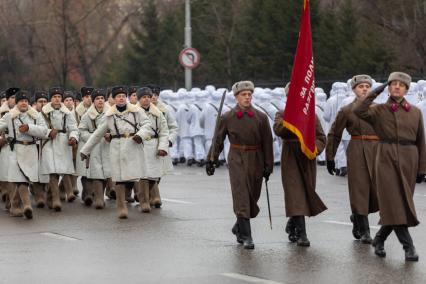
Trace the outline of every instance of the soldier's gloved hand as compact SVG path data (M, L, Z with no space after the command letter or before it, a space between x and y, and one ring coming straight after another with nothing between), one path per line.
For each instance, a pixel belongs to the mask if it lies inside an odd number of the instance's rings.
M336 171L335 165L335 161L333 160L328 160L327 163L327 169L330 175L335 175Z
M134 140L137 144L141 144L142 142L142 138L140 136L136 135L134 135L132 139L133 139L133 142Z
M158 150L157 155L162 157L167 156L167 152L163 150Z
M83 154L85 153L80 153L81 159L81 161L83 161L90 158L88 157L90 156Z
M385 82L384 84L374 89L368 93L368 95L373 94L377 96L382 93L387 86L388 86L388 82Z
M106 142L110 143L112 139L112 137L110 133L106 133L104 136L104 138L106 141Z
M1 137L0 138L0 148L7 144L7 140Z
M77 145L78 142L77 141L73 136L72 138L70 138L68 142L69 146L73 146Z
M206 164L206 172L208 176L214 175L215 169L214 162L210 161L207 161Z
M416 183L420 184L421 183L424 181L425 175L426 174L417 174L416 181Z
M265 179L265 181L269 181L269 178L271 174L268 170L264 170L263 172L263 176Z
M26 133L29 129L29 125L27 124L23 124L19 126L19 131L22 133Z
M58 130L54 129L52 129L49 134L49 136L52 140L55 139L58 133Z
M172 147L173 145L173 144L170 140L169 142L169 147Z

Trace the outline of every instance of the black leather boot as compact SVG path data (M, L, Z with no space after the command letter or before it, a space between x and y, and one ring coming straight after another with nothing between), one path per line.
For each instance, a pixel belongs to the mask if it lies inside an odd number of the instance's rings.
M186 161L187 160L183 157L182 156L179 160L179 163L185 163Z
M299 246L308 247L310 246L310 242L308 238L307 239L305 220L305 216L294 216L293 219L295 223L296 227L297 245Z
M403 246L403 248L405 251L405 260L408 261L418 261L419 257L416 252L413 242L407 227L405 226L394 226L394 230L396 234L398 239Z
M372 243L372 245L375 249L375 254L380 257L386 257L386 252L384 248L384 244L388 236L389 236L393 229L392 230L392 226L382 226L377 233Z
M289 241L293 243L297 241L296 228L294 222L293 217L290 217L288 220L287 225L286 223L285 231L288 235L288 237Z
M241 237L239 227L238 220L237 220L232 229L232 233L236 236L236 239L238 243L243 244L243 241Z
M358 240L361 238L361 235L359 231L359 226L357 221L356 214L352 214L350 217L350 221L353 223L353 227L352 232L354 238Z
M192 158L187 161L187 166L191 166L196 163L195 159Z
M355 215L357 219L359 227L359 230L361 237L360 239L362 243L366 244L370 244L372 243L372 239L370 235L370 230L369 226L368 217L363 215Z
M251 234L251 230L250 219L242 218L238 218L238 224L241 240L242 238L243 243L243 247L246 249L254 249L254 245Z

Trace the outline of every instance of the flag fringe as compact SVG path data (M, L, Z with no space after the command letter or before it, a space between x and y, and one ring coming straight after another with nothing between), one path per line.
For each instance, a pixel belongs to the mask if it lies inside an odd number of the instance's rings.
M298 137L299 140L301 145L301 150L308 158L308 159L312 160L316 158L318 153L318 150L316 146L314 152L311 151L306 145L304 141L303 136L297 127L286 121L283 121L283 126L286 128Z

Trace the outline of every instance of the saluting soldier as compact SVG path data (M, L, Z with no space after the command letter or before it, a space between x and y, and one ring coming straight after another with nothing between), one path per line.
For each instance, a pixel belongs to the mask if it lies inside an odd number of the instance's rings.
M169 148L167 157L171 159L171 156L170 152L175 143L177 143L178 130L179 128L175 116L170 112L170 108L160 99L160 87L154 85L150 85L152 92L151 103L155 105L163 114L166 120L169 133L168 139L169 143ZM162 205L161 197L159 188L159 184L162 178L159 178L158 182L154 184L154 185L150 191L150 205L156 208L160 208Z
M128 210L125 203L125 192L126 184L130 183L139 182L140 178L145 176L146 169L143 150L143 139L150 139L151 135L151 123L145 112L138 107L126 102L126 89L122 86L117 86L112 89L112 95L115 100L115 105L110 108L106 114L106 121L98 127L96 131L91 135L89 139L81 150L81 156L83 160L88 158L93 149L103 138L111 141L110 147L111 171L112 180L117 183L115 187L118 218L127 218L128 214Z
M380 221L381 227L374 239L375 254L381 257L386 257L384 242L393 230L404 248L406 261L418 261L418 256L407 228L419 225L413 199L415 184L423 181L426 171L426 147L422 113L418 108L408 103L404 97L407 93L412 79L408 74L400 72L392 72L389 77L387 83L371 92L363 99L358 101L355 106L354 111L358 116L371 124L380 139L376 152L374 170L380 213ZM373 105L373 101L384 89L388 84L390 96L386 103Z
M20 216L25 215L26 218L32 219L33 215L29 191L29 184L39 182L39 176L38 164L39 157L36 142L36 138L48 138L49 131L41 114L29 106L29 92L21 90L16 93L16 105L4 116L0 120L0 132L8 129L9 137L9 145L11 150L8 162L8 182L13 184L10 212L11 216ZM21 202L23 206L21 209Z
M4 131L0 131L0 177L1 195L2 199L5 203L7 210L10 206L10 195L12 192L13 186L14 185L8 182L8 168L10 152L10 147L8 147L8 130L7 127ZM19 89L20 88L11 87L13 88L8 88L5 92L5 96L6 100L0 107L0 118L9 112L15 105L15 96Z
M49 136L49 140L42 143L42 153L41 174L49 174L49 188L47 194L47 199L48 207L57 211L61 211L61 203L59 195L59 177L62 176L63 181L68 201L76 200L73 191L71 177L75 171L72 157L72 147L77 144L79 135L76 121L74 117L67 107L62 102L63 92L62 88L54 87L49 90L50 102L42 108L42 114L45 119L50 130Z
M95 209L103 209L105 205L104 198L104 190L108 178L111 178L111 174L110 147L109 140L103 139L96 145L95 145L91 153L91 157L87 166L85 166L84 171L79 173L79 175L87 177L90 182L88 189L85 195L84 202L88 207L94 202ZM109 108L105 105L106 97L106 92L102 89L94 89L91 94L93 104L82 117L79 125L80 137L81 142L85 143L96 130L106 119L105 113ZM80 172L83 169L79 168Z
M169 147L169 130L167 126L167 122L163 114L155 105L151 103L152 91L149 87L143 87L137 91L140 107L144 110L151 122L151 134L150 139L144 142L144 150L146 166L146 173L139 183L139 188L138 197L142 212L149 213L151 209L151 197L150 195L154 193L154 186L156 186L162 176L170 172L172 168L172 164L170 156L168 155Z
M310 242L307 237L305 220L305 216L311 217L319 214L327 209L319 196L316 192L316 159L309 159L301 150L301 146L298 137L283 126L283 112L276 112L273 129L276 135L282 138L281 167L282 181L284 192L286 216L290 217L284 230L288 233L288 237L291 242L297 242L297 246L310 246ZM324 150L326 142L326 138L318 118L316 116L316 146L319 154Z
M237 102L236 106L221 116L217 132L208 155L209 160L206 165L206 171L208 175L213 175L215 170L215 164L218 164L218 158L223 149L226 136L228 137L231 144L228 159L229 172L232 192L234 213L238 219L231 231L236 235L237 242L242 243L245 249L254 249L254 245L251 234L250 219L256 217L260 210L257 204L261 191L263 178L268 179L273 170L273 155L272 134L267 116L263 113L255 109L251 104L254 87L253 83L249 81L242 81L234 84L232 89Z
M371 88L372 84L372 80L370 76L366 75L355 75L351 81L351 87L357 98L351 103L343 107L338 113L328 135L326 152L327 168L330 174L334 175L336 172L334 159L341 141L344 128L352 136L347 149L347 166L349 195L352 214L350 218L353 223L353 235L356 239L360 239L364 243L369 244L373 241L370 236L370 231L368 219L368 214L377 212L379 210L376 190L373 181L375 151L379 139L371 125L357 116L353 111L354 104L361 98L367 95Z

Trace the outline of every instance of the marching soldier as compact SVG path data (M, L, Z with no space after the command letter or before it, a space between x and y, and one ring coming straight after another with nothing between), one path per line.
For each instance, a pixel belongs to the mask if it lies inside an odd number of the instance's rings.
M77 157L79 152L84 145L84 142L80 142L79 144L73 147L73 156L76 172L72 177L73 187L74 191L78 192L77 184L77 180L78 176L81 176L82 192L81 198L83 201L86 200L86 193L89 191L90 183L84 173L86 172L85 163L83 162ZM93 87L81 87L80 91L82 99L82 102L75 107L75 111L74 113L77 124L77 128L79 125L82 117L88 110L92 104L92 100L91 95L94 89ZM91 203L85 205L91 205Z
M145 213L149 213L151 209L151 195L155 194L154 186L158 187L158 183L161 177L166 174L172 169L172 165L170 157L168 154L169 148L169 131L166 120L163 114L155 105L151 103L152 91L148 86L138 89L137 94L141 108L145 111L151 122L151 134L150 139L144 142L144 150L146 166L146 175L139 181L139 188L138 197L141 207L141 211ZM161 199L158 201L154 199L153 206L161 205ZM154 197L160 198L159 193Z
M168 157L172 158L170 154L171 149L176 142L177 144L178 125L174 116L170 111L166 104L159 100L160 92L160 87L152 85L148 87L150 87L152 91L151 103L155 105L163 114L166 120L169 133L169 137L168 138L169 144ZM159 185L161 178L155 183L150 192L150 205L159 208L163 205L162 204L159 188Z
M251 234L250 218L255 218L259 212L259 208L257 204L260 196L263 178L268 179L273 170L272 134L268 119L265 114L255 109L251 104L254 87L253 83L249 81L242 81L234 84L232 88L235 97L237 101L237 105L228 112L221 116L217 133L208 154L208 161L206 165L206 169L207 175L213 175L215 170L215 166L218 162L218 158L223 149L226 136L228 136L231 145L228 160L234 211L237 221L231 231L236 235L237 242L242 243L245 249L254 249L254 245Z
M357 102L354 109L355 114L372 125L380 140L376 152L374 173L380 211L380 221L381 227L374 239L375 254L381 257L386 257L384 243L391 232L394 231L403 247L406 261L418 261L418 256L407 228L419 225L413 199L415 184L423 181L426 171L426 148L422 114L418 108L409 104L404 97L407 93L412 79L408 74L400 72L392 72L389 77L387 83L369 93L365 98ZM387 102L383 104L372 105L373 101L384 89L388 84L390 96Z
M62 176L65 189L68 201L71 202L75 199L72 186L71 176L75 171L72 156L72 147L77 144L79 135L76 121L73 115L65 106L62 102L63 92L60 88L54 87L49 90L50 103L46 104L42 110L42 114L45 119L50 130L49 136L49 140L45 141L41 147L42 155L41 174L49 174L50 181L47 196L48 207L57 211L61 211L61 203L59 195L59 177Z
M110 108L106 114L106 121L94 132L81 150L81 157L83 160L88 158L93 149L103 138L111 141L110 147L111 171L112 180L117 183L115 187L117 211L119 218L127 218L128 212L125 202L125 192L126 184L131 183L138 182L140 178L145 176L145 172L146 168L144 158L143 139L150 139L151 135L151 123L145 112L135 105L126 102L126 92L125 87L120 86L112 88L112 95L115 100L115 105Z
M344 129L348 131L351 136L347 151L347 160L348 182L350 202L352 213L350 220L353 222L353 235L356 239L360 239L364 243L369 244L373 241L370 236L370 231L368 219L368 214L376 212L379 210L377 198L377 192L374 186L373 175L373 169L376 147L379 139L371 125L357 116L353 111L354 103L368 93L372 85L372 80L370 76L366 75L357 75L352 78L351 83L351 87L357 98L351 103L343 107L338 113L328 135L326 152L327 168L330 174L334 175L336 172L334 159L341 140Z
M14 185L8 182L8 168L10 152L10 147L8 147L8 131L7 127L4 131L0 131L0 178L1 196L6 205L7 210L10 206L10 195L12 192L13 186ZM0 107L0 118L9 112L15 105L15 96L19 89L20 88L10 88L5 91L5 96L6 100Z
M41 174L41 163L42 151L38 151L39 157L38 161L39 181L32 184L32 190L37 208L44 208L46 201L46 195L47 189L49 182L49 174ZM44 119L43 115L41 113L43 108L48 102L48 94L43 91L36 91L35 94L35 110L40 113L41 117ZM46 137L43 139L37 139L36 141L38 149L41 149L41 146L50 138ZM45 125L47 125L47 121L45 119Z
M291 242L297 242L297 246L310 246L310 242L307 237L305 221L305 216L315 216L327 209L321 199L315 191L316 187L316 159L310 160L302 153L300 142L296 135L284 127L283 122L283 112L277 112L275 116L275 120L273 128L276 135L283 139L281 157L281 166L282 180L284 191L286 215L289 219L285 229L289 236L288 237ZM326 138L318 118L316 116L316 145L319 154L323 151L326 142Z
M91 157L88 164L88 168L82 173L79 175L85 176L89 179L90 185L83 201L88 206L90 206L94 199L94 205L96 209L103 209L105 205L104 198L104 189L106 184L106 180L111 177L110 150L109 140L103 139L94 147L91 153ZM106 117L105 114L108 108L105 104L106 94L104 90L100 89L94 89L91 94L93 104L82 117L79 125L80 137L81 142L85 143L98 127L100 125L105 122Z
M11 150L8 162L8 182L13 184L10 212L11 216L20 216L25 215L26 218L32 219L33 215L29 191L29 183L39 182L38 159L38 151L36 143L36 138L47 138L50 131L47 128L41 114L29 106L29 93L20 89L16 95L16 105L4 116L0 120L0 132L8 129L9 137L9 145ZM19 206L23 203L23 209Z

